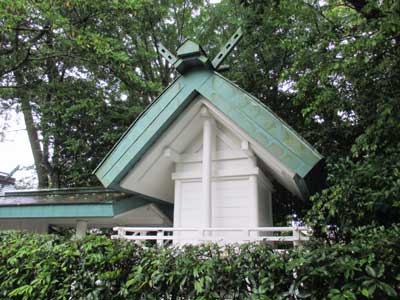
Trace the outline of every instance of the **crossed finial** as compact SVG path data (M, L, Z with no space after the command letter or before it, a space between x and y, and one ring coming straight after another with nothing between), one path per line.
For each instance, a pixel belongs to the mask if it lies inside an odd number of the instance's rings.
M159 42L157 46L161 54L179 73L183 74L193 68L205 68L221 72L226 70L230 67L222 64L225 59L231 52L242 37L243 35L241 28L239 28L221 49L214 59L210 61L202 47L193 41L187 40L177 49L177 56L175 56Z

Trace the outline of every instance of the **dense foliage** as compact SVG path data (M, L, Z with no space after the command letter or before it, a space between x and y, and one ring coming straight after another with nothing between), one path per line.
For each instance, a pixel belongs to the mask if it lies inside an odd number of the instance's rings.
M66 240L58 236L17 233L0 233L0 299L105 299L254 299L331 299L335 300L348 299L397 299L400 292L400 227L393 225L390 229L376 228L364 228L354 233L354 239L348 244L315 241L304 248L282 253L273 252L267 244L253 244L237 245L221 248L215 245L194 246L181 248L146 248L130 242L114 241L102 236L91 236L79 241Z
M129 1L14 1L2 0L0 4L0 46L0 97L3 114L10 109L17 109L23 113L31 145L40 187L78 186L97 183L91 173L106 153L140 112L157 96L173 77L170 67L161 59L156 44L160 39L173 50L191 25L190 14L200 4L191 4L172 1L149 1L145 0Z
M212 57L237 28L242 25L245 35L237 50L227 59L232 68L225 75L260 99L319 150L326 158L327 186L307 202L300 202L278 185L273 198L275 224L287 223L287 216L296 217L313 225L316 236L324 236L303 248L283 254L272 252L267 245L248 245L219 248L213 245L180 249L146 248L130 243L112 241L103 237L91 236L81 241L70 241L61 237L32 235L20 233L0 233L0 299L219 299L223 298L242 299L398 299L400 290L399 227L391 224L400 222L400 2L396 0L240 0L224 0L217 4L196 0L129 0L117 1L45 0L41 1L1 0L0 5L0 114L6 120L10 110L22 111L29 137L40 187L80 186L98 184L91 172L127 127L176 75L161 57L156 46L159 40L172 51L187 37L198 41Z
M340 240L349 238L352 227L369 224L386 225L400 221L400 46L400 2L395 0L338 0L222 1L217 4L193 0L158 1L140 0L108 1L47 1L1 0L0 5L0 113L5 114L11 109L22 110L29 135L40 187L76 186L98 183L91 172L129 124L176 75L159 54L156 44L159 40L173 51L186 36L198 40L212 56L238 26L242 26L245 32L244 39L228 61L232 67L226 75L264 102L319 150L326 158L328 179L326 189L304 204L278 186L274 198L274 215L276 224L287 222L286 217L295 215L313 225L322 235L327 228L331 230L329 237Z

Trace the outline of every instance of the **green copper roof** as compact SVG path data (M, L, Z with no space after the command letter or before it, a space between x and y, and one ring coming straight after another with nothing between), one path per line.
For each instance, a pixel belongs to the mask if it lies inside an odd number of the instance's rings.
M153 202L153 201L145 196L128 194L118 191L101 188L62 188L60 189L26 190L20 190L7 192L2 196L0 196L0 219L7 218L84 218L111 218L128 211ZM170 204L164 203L157 203L157 206L163 211L167 211L171 210Z
M195 69L207 69L212 70L213 68L211 61L208 58L201 46L194 42L189 40L187 40L178 48L177 53L178 58L174 61L173 66L180 74L184 74Z
M263 147L279 161L296 175L295 181L300 191L305 195L319 188L322 181L321 171L323 160L321 155L282 120L278 117L267 107L254 97L237 86L217 72L205 69L201 70L195 69L176 79L147 109L130 127L94 172L105 187L119 188L119 183L160 136L198 95L202 95L235 124Z

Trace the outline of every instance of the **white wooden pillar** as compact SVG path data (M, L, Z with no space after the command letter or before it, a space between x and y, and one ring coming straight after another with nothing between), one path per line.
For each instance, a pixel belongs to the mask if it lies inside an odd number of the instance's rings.
M249 178L249 193L250 197L249 210L249 214L250 218L249 227L254 228L259 227L259 206L258 183L258 179L257 175L251 175ZM257 164L255 156L253 152L250 147L250 145L248 141L243 140L241 143L241 147L242 151L246 153L250 162L251 162L252 166L256 168ZM257 236L260 234L257 232L252 232L249 236Z
M77 221L75 237L76 239L80 239L86 236L86 232L88 227L88 223L89 222L80 220L81 221Z
M174 191L174 208L173 223L173 227L178 228L176 227L181 227L181 193L182 185L181 180L175 180L174 186L175 184ZM173 233L176 234L178 233Z
M182 185L181 180L175 180L175 186L174 205L173 224L173 228L177 228L181 227L181 211L182 211L181 207L182 201L181 197L182 193L181 194ZM180 238L182 234L178 231L179 232L173 232L173 235L176 239L172 241L174 245L179 243Z
M249 178L249 183L250 187L249 191L250 193L249 214L250 218L250 222L249 226L252 228L256 228L259 227L259 218L258 187L258 182L257 175L251 175ZM252 232L251 236L256 236L260 235L256 232Z
M203 119L203 145L202 168L202 192L203 198L204 216L203 227L211 227L212 212L211 207L212 209L212 155L213 149L215 145L215 136L214 123L210 114L207 108L203 107L201 110L201 116Z

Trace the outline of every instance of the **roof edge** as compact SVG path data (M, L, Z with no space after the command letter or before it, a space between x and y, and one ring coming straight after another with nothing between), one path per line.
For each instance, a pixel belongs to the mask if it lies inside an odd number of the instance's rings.
M120 193L120 191L113 189L101 187L87 187L65 188L60 188L38 189L19 190L9 191L5 191L3 197L22 196L32 196L49 195L53 195L76 194L99 193Z
M134 126L140 118L142 118L150 109L162 96L164 94L179 80L182 75L178 75L166 88L165 87L161 94L150 103L137 117L132 123L124 132L121 136L115 143L113 146L107 153L97 166L92 172L92 175L96 175L97 172L108 158L113 153L115 149L118 145L121 142Z
M221 74L215 71L214 72L215 75L220 77L246 94L262 106L267 110L276 118L284 124L287 129L295 134L309 149L311 151L317 156L321 159L325 158L305 139L299 134L298 135L297 131L288 124L270 108L256 97L242 88L232 81L225 77Z

